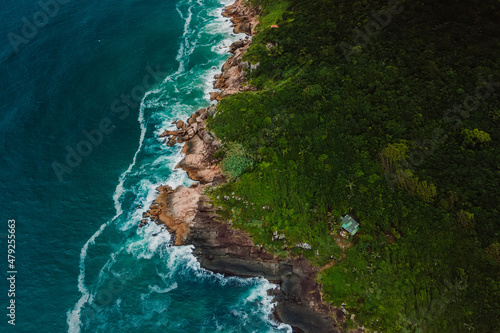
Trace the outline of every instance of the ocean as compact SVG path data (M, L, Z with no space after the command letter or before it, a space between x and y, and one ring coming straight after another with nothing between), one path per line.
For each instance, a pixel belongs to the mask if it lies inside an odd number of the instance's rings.
M229 20L219 14L232 0L107 0L93 1L51 0L2 1L1 17L0 94L2 109L0 116L0 211L1 217L0 238L1 264L0 301L1 311L0 332L291 332L290 326L273 322L271 315L273 305L265 290L275 286L263 279L226 278L200 268L190 246L172 247L169 232L154 223L138 229L142 214L154 200L156 187L162 184L174 186L192 183L183 171L174 167L181 160L180 146L168 147L157 137L163 130L173 128L172 121L185 118L198 109L207 106L214 76L228 57L228 45L244 36L232 34ZM15 236L15 247L8 258L8 242Z

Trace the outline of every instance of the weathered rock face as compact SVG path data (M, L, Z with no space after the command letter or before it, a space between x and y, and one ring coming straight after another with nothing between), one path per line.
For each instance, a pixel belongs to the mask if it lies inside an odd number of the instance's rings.
M219 92L213 92L210 94L211 100L216 100L220 101L223 98L241 91L254 91L254 87L243 85L245 72L243 68L249 68L248 64L243 64L242 59L243 55L250 45L250 39L243 39L233 43L228 51L234 54L223 65L221 74L215 76L216 81L214 84L214 88L222 90ZM258 9L247 7L242 0L237 0L234 4L225 8L223 15L231 18L235 33L244 33L251 37L255 32L255 28L258 23L257 17L258 15Z
M177 131L164 131L159 137L170 137L167 145L172 146L179 142L185 142L182 152L186 155L177 167L182 167L188 174L191 179L200 181L201 185L188 188L181 185L174 190L167 185L163 185L157 188L159 195L153 204L143 217L149 217L153 221L164 223L169 231L174 235L174 245L180 245L185 243L198 208L198 204L202 191L206 185L221 182L223 178L217 165L211 162L212 155L221 144L206 130L205 121L213 107L209 107L199 110L190 117L187 122L180 120L173 122L177 126ZM140 226L148 224L142 220Z
M230 48L233 54L223 66L221 74L214 77L216 80L214 84L214 88L222 90L219 92L211 92L211 100L220 100L225 97L242 91L252 91L256 89L250 86L245 86L243 85L245 73L244 69L245 65L241 61L243 55L250 45L250 40L241 40L232 44Z
M275 257L261 248L254 245L252 238L246 232L232 228L229 224L218 221L218 217L206 196L201 194L196 215L193 220L185 243L195 245L194 253L198 258L202 267L221 274L245 277L257 277L261 276L280 285L280 290L274 293L277 304L275 311L277 319L290 325L294 328L294 332L340 332L332 319L331 308L322 302L320 287L314 280L316 271L305 258L280 259Z
M207 132L205 125L205 121L210 113L214 113L215 106L211 106L201 109L196 112L185 122L181 120L174 121L172 124L176 124L177 130L167 130L163 131L159 138L165 137L164 143L168 141L168 146L173 146L177 143L190 142L189 147L196 146L197 144L195 137L196 135L205 142L211 143L214 141L212 136ZM199 148L193 150L197 151L205 151L201 145ZM212 145L215 145L219 142L217 142Z
M222 14L223 16L230 17L233 24L235 34L236 33L244 33L248 35L255 35L255 28L258 23L258 15L261 9L248 6L245 4L246 0L237 0L231 5L226 7Z

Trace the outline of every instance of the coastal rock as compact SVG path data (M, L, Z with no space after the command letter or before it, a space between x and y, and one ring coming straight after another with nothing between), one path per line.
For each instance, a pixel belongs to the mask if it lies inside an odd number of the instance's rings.
M191 130L194 136L195 133L197 133L198 129L198 123L194 122L190 127L189 130Z
M200 181L203 184L210 183L217 179L221 179L222 176L217 165L211 165L210 158L210 154L205 150L205 146L209 146L204 141L199 138L199 136L195 136L185 144L183 151L187 154L177 167L183 168L191 179ZM210 148L215 151L214 147Z
M291 325L297 332L340 332L331 318L330 308L322 302L319 285L314 280L316 272L313 266L304 258L279 259L262 249L255 246L252 239L246 232L232 228L228 223L222 223L209 204L209 199L202 195L198 203L198 208L186 239L186 244L195 245L194 253L204 268L221 274L245 277L257 277L261 276L275 283L280 284L280 289L276 291L275 300L279 302L275 310L277 317L282 321Z
M217 100L218 98L219 93L217 92L211 92L210 95L210 100Z
M196 204L199 198L199 191L195 188L188 188L184 186L180 186L171 193L167 193L163 196L158 197L155 202L160 203L163 207L158 215L159 220L164 223L167 228L173 235L175 240L174 245L181 245L185 242L192 221L196 213Z
M178 120L176 123L176 127L179 129L184 129L186 128L186 124L181 120Z
M181 186L171 191L160 191L155 203L160 211L158 218L174 236L175 245L194 245L193 253L198 259L202 267L217 273L247 277L264 277L274 283L279 284L281 288L271 291L276 302L275 315L277 319L291 325L294 332L306 332L316 333L341 332L333 320L333 308L323 303L319 285L315 280L317 271L307 260L301 257L284 259L277 257L254 244L252 237L244 231L232 228L231 223L225 223L217 213L216 208L204 194L205 187L221 184L224 178L217 164L213 164L213 154L220 147L220 143L205 127L205 120L216 113L214 105L193 114L184 125L179 127L179 122L174 122L179 130L186 130L182 135L177 131L178 138L173 142L182 142L187 134L182 152L186 155L177 167L183 168L190 178L200 182L196 186L188 188ZM244 66L241 61L243 55L250 45L250 41L238 41L231 45L230 50L233 54L224 65L214 85L222 91L209 93L211 100L218 100L240 91L250 91L256 89L249 86L243 86L244 76ZM236 33L243 32L253 36L257 22L257 9L245 6L245 0L238 0L232 5L225 8L224 15L231 18ZM169 147L173 138L168 141Z
M230 45L229 50L229 52L234 53L236 52L236 50L246 45L246 44L250 41L241 39L237 41L236 41Z
M245 74L244 67L241 60L243 55L250 45L250 42L246 40L241 40L232 44L232 50L233 54L222 67L222 73L217 78L214 84L214 88L222 90L219 92L215 92L211 93L211 100L217 100L219 101L223 98L243 90L256 90L253 88L247 89L243 85Z
M167 144L169 146L174 146L177 142L177 141L175 137L171 137L173 138L170 138Z
M252 35L256 32L254 30L258 22L257 18L259 9L250 7L246 5L244 0L237 0L234 4L228 6L224 9L223 16L230 17L232 22L234 26L234 33L245 33L248 35Z
M177 143L187 142L188 141L201 131L206 132L205 129L204 120L208 118L208 108L204 108L199 110L189 117L186 123L181 120L178 120L174 122L177 128L177 131L164 131L161 136L171 136L168 141L168 145L171 146L175 145Z
M219 101L223 98L241 91L251 91L256 89L243 87L244 75L244 66L241 61L243 55L250 45L250 40L244 39L232 43L228 51L233 54L222 67L222 73L215 76L214 88L222 91L210 93L210 99ZM233 24L235 33L244 33L251 37L255 32L254 30L258 22L257 18L259 10L248 6L244 0L237 0L234 4L226 7L223 13L223 16L230 17Z
M160 193L164 193L173 192L173 189L168 185L162 185L158 187L157 186L156 191L158 191Z
M159 137L164 137L174 135L176 135L176 132L175 131L167 130L166 130L162 133L161 133Z

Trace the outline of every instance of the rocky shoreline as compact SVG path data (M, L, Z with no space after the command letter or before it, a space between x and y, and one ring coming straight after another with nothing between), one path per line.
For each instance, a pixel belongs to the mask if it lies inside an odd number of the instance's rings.
M166 185L158 187L158 197L143 216L140 226L147 224L149 220L164 224L174 237L174 245L194 245L194 253L204 268L217 273L246 277L263 277L272 282L277 284L281 287L267 292L274 294L276 320L292 325L294 332L341 332L334 318L342 320L342 313L330 306L323 303L319 284L314 280L318 271L304 258L278 258L254 244L252 238L248 233L233 228L219 217L209 198L204 193L204 189L210 186L216 186L226 181L212 155L220 148L221 144L206 128L206 119L214 115L216 109L213 105L196 111L186 122L179 120L175 122L177 129L173 131L164 131L160 136L165 138L164 142L170 146L184 142L183 152L185 156L178 166L187 172L191 179L199 181L190 187L180 186L174 189ZM229 51L233 54L223 66L221 74L216 76L214 87L221 90L212 94L210 98L219 100L240 91L254 90L251 86L242 86L245 70L250 65L242 63L241 58L251 42L248 38L232 43ZM237 0L233 5L226 7L223 15L231 18L235 33L245 32L249 37L254 34L259 10L245 6L244 0Z

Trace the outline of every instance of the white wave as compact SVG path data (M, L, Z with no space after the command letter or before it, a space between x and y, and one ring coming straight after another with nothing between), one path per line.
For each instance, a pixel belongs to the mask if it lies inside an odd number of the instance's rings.
M87 256L88 247L95 243L95 239L100 235L107 226L123 214L123 210L121 204L120 199L125 192L124 184L128 175L130 174L137 161L137 157L142 148L145 138L147 128L145 122L145 107L150 104L145 102L150 95L161 92L158 88L154 90L146 92L141 102L138 118L141 130L138 148L134 154L132 162L126 170L121 174L113 196L114 205L116 213L114 217L100 226L100 227L83 246L80 255L80 272L78 278L78 288L82 295L74 308L67 313L67 321L69 328L68 332L80 332L80 328L81 324L80 315L82 307L89 301L91 297L89 292L85 285L85 260ZM190 24L192 17L192 7L188 7L188 14L185 18L179 8L177 7L180 16L185 20L183 37L184 39L180 46L176 59L179 63L179 67L175 73L167 77L164 82L170 81L172 78L177 76L184 71L185 65L185 50L189 45L188 36L190 32Z
M224 62L222 62L217 65L219 66L213 66L216 68L210 68L212 69L206 71L201 77L204 87L203 89L204 93L204 99L209 102L211 102L210 99L210 92L220 89L214 89L213 85L214 85L215 80L214 76L220 73L220 69L222 66ZM216 103L215 101L212 103Z
M155 223L151 223L146 226L139 229L137 232L141 237L135 241L130 242L126 247L126 252L132 254L135 258L140 259L150 259L157 253L160 248L165 248L170 243L171 239L171 235L164 227L160 226Z
M112 219L102 224L99 228L84 245L80 253L80 259L79 264L80 272L78 278L78 289L82 295L72 311L68 311L67 316L67 323L69 327L68 331L71 333L75 333L80 332L80 328L81 324L80 315L82 307L90 300L90 294L85 285L85 259L86 259L89 246L94 244L96 238L100 236L104 229L122 215L123 211L119 200L125 191L124 190L124 184L127 176L135 165L136 163L137 157L142 147L146 132L146 125L144 122L144 101L150 93L155 92L153 91L146 93L141 102L138 120L141 130L138 148L134 154L132 162L126 170L121 175L113 196L114 205L116 213Z
M134 202L134 207L138 207L130 211L129 215L124 223L121 225L120 230L124 231L137 226L139 222L142 218L143 213L146 212L153 203L157 196L156 188L162 184L153 181L149 179L143 178L135 187L133 192L136 196L136 200ZM143 208L138 208L140 206Z
M248 318L248 314L245 311L241 310L232 309L231 312L232 315L236 317L238 317L245 322L246 322Z
M292 333L292 329L290 325L276 322L271 316L271 315L276 304L277 303L273 302L274 296L266 294L268 290L278 288L279 290L279 285L273 284L263 278L256 287L252 289L251 293L245 298L245 302L250 303L254 303L258 304L259 312L263 313L262 319L277 329L283 331L284 329L288 333Z
M186 246L182 246L168 247L166 250L168 254L166 266L167 266L169 272L167 276L159 274L163 278L171 278L172 274L176 273L183 274L194 274L198 279L203 280L208 279L216 282L222 286L230 285L247 286L257 285L258 286L265 286L255 292L259 295L265 294L267 296L267 290L276 287L276 285L272 284L267 280L261 277L255 278L243 278L235 276L227 277L221 274L212 272L202 268L198 260L193 254L194 246L190 245Z
M178 69L173 75L166 78L164 82L170 81L184 71L186 65L187 65L185 57L187 51L188 55L193 51L189 51L190 46L190 42L188 38L191 32L190 25L192 18L192 5L188 9L188 13L186 17L184 17L178 5L176 9L180 16L185 20L182 38L184 38L180 45L180 47L177 54L176 59L179 63ZM188 2L191 4L191 1Z
M149 288L152 292L162 294L167 293L178 288L178 285L175 281L173 284L165 288L162 288L157 285L151 286L149 286Z
M156 195L155 189L162 182L155 169L155 176L150 173L152 168L170 171L169 179L162 181L174 188L182 184L189 186L192 182L184 171L175 168L182 158L181 149L177 147L173 149L159 144L158 135L160 130L169 127L171 119L182 119L192 112L192 106L182 104L182 97L175 95L181 93L187 95L196 90L202 88L205 100L212 89L213 77L218 72L224 61L218 60L196 66L188 71L189 59L197 46L200 38L203 34L228 36L221 42L226 46L218 50L211 50L221 55L227 53L227 47L241 36L231 34L232 29L227 19L219 17L220 10L202 14L218 18L200 27L192 27L193 9L196 5L203 7L203 3L199 0L195 4L189 0L187 11L183 13L179 4L175 7L184 21L183 34L180 39L179 48L175 59L178 63L177 70L165 78L161 84L153 90L147 92L141 101L138 118L141 130L138 147L128 168L120 175L113 197L116 214L112 219L101 225L82 248L80 255L78 283L79 290L82 295L72 310L67 312L68 332L81 332L81 313L86 304L92 304L94 297L85 284L85 262L89 248L109 225L120 219L119 230L124 231L136 225L146 208L130 210L124 219L123 199L127 193L135 195L134 205L148 207L153 201ZM166 283L173 273L194 273L198 279L212 279L223 286L230 284L255 286L246 301L250 302L254 299L262 299L264 312L270 314L272 310L272 299L266 293L268 281L261 278L244 279L237 277L227 277L204 270L194 255L192 246L170 247L171 236L163 227L151 223L142 228L138 228L135 237L126 241L122 248L117 250L100 270L95 284L104 283L108 273L114 274L111 269L118 255L124 251L139 259L150 259L157 255L166 265L169 270L168 274L158 273ZM148 120L158 124L150 137L146 138L147 130L146 111L150 109L163 109L166 111L148 116ZM139 154L158 155L158 149L162 152L161 156L144 163L137 169L136 165ZM163 289L156 285L150 287L150 293L167 293L177 288L177 282ZM134 185L126 185L132 176L142 178ZM221 0L220 4L229 5L234 0ZM156 306L162 311L166 310L165 304ZM202 68L216 66L216 69L204 70ZM121 299L117 299L116 306L120 307ZM173 90L174 96L168 94ZM148 297L142 293L141 298Z
M187 174L184 170L180 168L175 168L181 161L184 157L180 148L176 153L176 155L171 159L172 163L170 166L172 171L170 178L167 183L167 184L173 188L175 188L181 185L190 186L195 182L189 178Z

